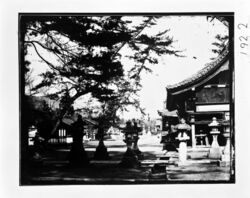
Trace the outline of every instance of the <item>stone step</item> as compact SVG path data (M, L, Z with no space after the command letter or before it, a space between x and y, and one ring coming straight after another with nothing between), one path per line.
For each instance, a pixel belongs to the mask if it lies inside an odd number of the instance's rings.
M78 184L87 183L99 184L112 183L116 184L119 183L148 183L150 179L146 178L138 178L134 179L126 178L118 178L120 177L112 178L96 178L80 177L82 178L70 177L52 176L50 177L37 177L32 179L33 182L41 182L39 183L46 182L46 183L50 182L54 184L56 182L71 183L75 184L80 183Z
M120 160L92 160L91 159L90 164L118 164L122 161Z
M167 178L167 177L166 173L160 172L162 173L150 173L149 175L149 179L162 179L166 180Z
M169 160L170 158L170 156L161 156L157 159L162 160Z
M155 156L159 159L162 158L162 159L171 158L178 158L179 157L178 153L176 154L168 154L168 153L164 155L159 155Z
M178 166L188 167L200 165L202 166L203 165L216 165L218 164L218 160L203 159L201 160L188 160L184 163L179 163L179 161L175 161L175 166L176 164L175 168L178 169ZM172 169L172 167L168 167L166 168L168 171L168 168Z

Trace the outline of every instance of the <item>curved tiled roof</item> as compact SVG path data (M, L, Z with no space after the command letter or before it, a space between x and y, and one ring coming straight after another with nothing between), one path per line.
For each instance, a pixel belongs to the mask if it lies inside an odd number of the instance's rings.
M178 83L172 85L168 85L166 88L169 90L172 90L182 88L195 83L202 79L208 75L222 65L223 62L224 64L225 59L227 56L229 52L229 48L228 44L227 44L222 53L213 61L207 64L204 65L206 66L195 74L188 78Z
M67 125L71 125L77 120L76 116L71 116L73 117L66 117L62 119L62 123L66 124ZM97 125L99 124L95 121L87 118L83 118L83 120L86 124L93 125Z
M178 113L177 110L170 111L166 109L162 109L164 110L159 111L161 110L158 110L158 114L161 116L176 117L178 117Z

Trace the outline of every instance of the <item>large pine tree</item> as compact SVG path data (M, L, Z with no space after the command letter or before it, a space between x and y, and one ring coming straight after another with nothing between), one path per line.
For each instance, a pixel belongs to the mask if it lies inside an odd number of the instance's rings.
M124 16L40 16L22 15L20 22L21 26L20 37L22 76L28 71L29 64L27 64L26 56L26 52L33 51L46 66L43 73L41 74L42 80L31 90L42 93L45 87L50 88L50 93L45 95L54 99L60 99L63 104L60 114L51 134L55 132L62 119L68 112L75 100L89 93L100 101L105 103L111 101L116 105L115 111L129 104L139 107L139 101L132 99L131 95L135 94L141 88L140 79L140 75L143 70L151 71L148 65L157 64L158 62L157 57L167 54L179 56L179 51L173 49L171 45L174 41L167 35L168 30L163 31L153 35L149 35L145 30L157 24L158 17L152 16L146 16L140 17L142 22L135 26ZM126 47L130 52L128 57L133 60L134 64L130 68L128 75L124 71L124 66L121 61L122 54L121 49ZM28 134L24 131L28 127L23 123L22 134ZM23 107L22 112L22 118L28 117ZM26 135L22 135L22 142Z
M23 23L24 36L24 47L30 49L32 47L38 56L48 67L41 75L43 80L32 89L36 90L46 87L54 88L55 91L48 96L55 98L62 98L66 93L70 93L67 103L62 111L60 119L67 113L68 108L72 105L75 100L84 95L90 93L101 101L120 100L122 104L136 102L129 100L129 96L140 89L140 73L144 70L150 71L146 63L154 64L158 63L156 56L170 54L178 56L178 51L172 49L171 45L173 41L167 34L167 30L152 36L145 33L145 29L155 25L158 17L150 16L143 16L140 25L134 26L123 16L23 16L21 19ZM124 72L124 67L121 62L121 57L120 50L125 46L131 51L129 58L134 60L134 64L129 72L128 77Z

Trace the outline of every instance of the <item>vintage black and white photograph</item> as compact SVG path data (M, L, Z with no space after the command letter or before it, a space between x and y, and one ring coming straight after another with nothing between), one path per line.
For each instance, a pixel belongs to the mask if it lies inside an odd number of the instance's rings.
M234 13L230 12L201 13L112 13L19 13L18 20L20 124L19 139L19 186L43 185L130 184L164 184L235 183L235 162L237 158L235 154L234 63Z

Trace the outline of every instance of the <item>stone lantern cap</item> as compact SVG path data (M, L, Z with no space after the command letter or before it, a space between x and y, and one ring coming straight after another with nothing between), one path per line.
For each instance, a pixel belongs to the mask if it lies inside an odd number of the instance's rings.
M212 122L207 126L212 127L216 127L220 126L220 123L218 122L216 117L213 117Z
M185 133L181 134L181 132L177 137L176 139L180 141L180 142L189 140L190 139L188 135Z
M176 127L177 130L191 130L191 128L188 124L184 123L180 124L179 123Z
M190 123L193 124L195 123L195 118L192 116L190 120Z
M188 124L184 123L181 123L176 126L177 131L178 131L180 132L177 138L176 139L180 141L180 142L189 140L190 139L186 133L184 132L191 130L191 128Z
M215 118L214 116L212 121L208 126L212 128L212 131L211 129L210 134L215 135L216 135L220 134L220 130L219 132L218 128L220 125L219 121L218 123L216 116Z

